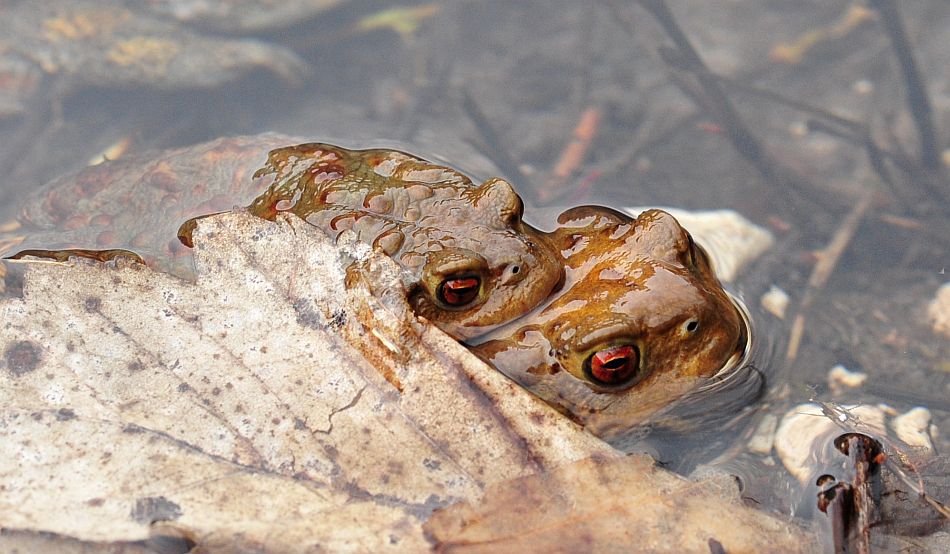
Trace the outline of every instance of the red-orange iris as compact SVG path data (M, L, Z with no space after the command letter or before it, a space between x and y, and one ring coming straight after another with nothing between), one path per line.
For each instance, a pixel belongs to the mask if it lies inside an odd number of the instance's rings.
M439 292L442 301L449 306L462 306L470 302L475 299L479 292L480 281L478 277L447 278L440 287Z
M639 365L639 357L636 347L629 345L621 345L598 351L589 358L588 369L590 376L595 382L606 385L619 385L627 382L636 375Z

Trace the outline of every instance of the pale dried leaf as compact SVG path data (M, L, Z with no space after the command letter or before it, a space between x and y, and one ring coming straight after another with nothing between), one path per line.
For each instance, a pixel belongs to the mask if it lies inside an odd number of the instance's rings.
M316 229L298 220L274 224L241 213L209 219L196 237L196 285L131 264L105 265L31 263L22 298L0 303L3 324L0 401L0 525L9 529L47 531L91 541L139 540L148 537L152 521L172 521L202 544L250 544L273 550L318 543L323 549L423 548L420 524L432 510L458 500L476 498L486 484L550 468L562 462L611 450L478 361L436 329L417 321L408 310L395 265L358 244L336 248ZM356 257L356 263L345 288L346 269Z

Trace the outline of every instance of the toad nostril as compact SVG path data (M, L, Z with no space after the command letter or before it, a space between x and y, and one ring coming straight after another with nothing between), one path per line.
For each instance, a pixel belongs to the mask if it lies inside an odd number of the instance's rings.
M504 264L499 282L499 284L508 285L520 282L528 274L522 269L523 265L520 260L516 261L514 260Z

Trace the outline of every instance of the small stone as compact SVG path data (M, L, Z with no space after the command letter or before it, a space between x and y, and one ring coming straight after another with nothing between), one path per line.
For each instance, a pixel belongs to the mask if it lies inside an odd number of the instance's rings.
M772 285L768 291L761 296L760 303L763 309L780 319L784 321L789 300L789 295L779 287Z
M773 414L767 414L762 419L757 427L755 432L748 442L747 446L749 451L757 454L768 455L772 451L778 420L777 416Z
M805 123L800 121L797 121L790 124L788 128L789 134L793 137L801 139L806 137L809 133L808 127Z
M838 394L845 389L852 389L860 387L867 381L868 375L865 373L857 371L852 371L839 364L833 367L828 373L828 384L834 394Z
M931 438L931 414L928 409L921 407L915 407L907 412L892 419L891 426L896 436L908 446L918 448L925 449L930 452L933 452L934 448Z
M856 81L852 85L852 90L856 93L861 95L865 95L869 94L874 91L874 84L870 81L865 79L861 79Z
M928 308L929 317L932 324L934 332L950 339L950 281L939 288L934 299L930 304Z

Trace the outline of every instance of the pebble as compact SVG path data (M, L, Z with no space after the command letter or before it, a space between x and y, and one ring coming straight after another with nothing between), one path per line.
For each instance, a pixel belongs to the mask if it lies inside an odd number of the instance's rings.
M862 372L849 370L842 365L838 364L829 370L828 375L828 384L834 394L839 394L845 389L852 389L860 387L867 381L868 375Z
M950 281L939 288L934 299L930 304L928 310L929 317L932 324L934 332L950 339Z
M774 414L766 414L759 423L753 435L748 441L747 446L749 451L758 454L767 455L771 453L778 423L778 417Z
M784 321L789 301L789 297L787 293L779 287L772 285L768 291L761 296L760 303L763 309L780 319Z
M933 451L934 447L931 437L932 431L936 431L935 426L931 425L932 416L928 409L921 407L915 407L907 412L894 418L890 423L896 437L909 446Z

